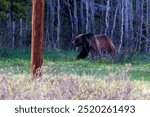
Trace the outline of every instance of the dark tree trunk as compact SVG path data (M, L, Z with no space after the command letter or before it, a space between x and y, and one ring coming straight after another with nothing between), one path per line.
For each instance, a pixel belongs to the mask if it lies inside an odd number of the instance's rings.
M36 77L41 76L41 72L40 69L43 63L43 47L44 31L44 0L32 0L32 37L31 54L31 73L32 77Z

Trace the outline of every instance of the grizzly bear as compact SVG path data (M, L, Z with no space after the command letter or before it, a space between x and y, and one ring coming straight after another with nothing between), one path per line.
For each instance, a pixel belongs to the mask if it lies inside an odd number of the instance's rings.
M87 57L90 52L92 56L92 59L95 59L105 54L111 54L112 57L115 57L116 53L116 50L114 45L110 38L108 36L104 35L95 34L95 36L93 33L90 33L86 34L81 34L77 35L73 41L72 42L73 45L77 47L81 47L82 49L82 50L77 57L77 59L83 59Z

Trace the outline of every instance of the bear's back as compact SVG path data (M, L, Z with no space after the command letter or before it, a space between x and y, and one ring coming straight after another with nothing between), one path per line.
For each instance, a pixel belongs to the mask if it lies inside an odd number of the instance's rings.
M98 35L95 35L94 39L95 37L95 42L97 46L98 49L110 49L115 56L116 54L116 50L114 45L112 41L108 36L104 35L96 34Z
M94 36L94 38L97 44L102 48L104 47L105 49L105 47L109 47L111 42L111 41L108 36L104 35L103 35L98 34Z

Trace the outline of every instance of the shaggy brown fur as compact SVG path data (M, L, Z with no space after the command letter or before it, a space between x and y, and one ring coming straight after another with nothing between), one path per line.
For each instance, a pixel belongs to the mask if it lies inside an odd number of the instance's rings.
M116 54L116 50L115 47L113 43L110 38L104 35L95 35L91 33L87 33L89 34L80 34L77 36L76 37L72 42L73 45L79 47L83 48L82 49L82 50L77 57L77 59L83 59L87 57L89 52L91 53L93 59L94 59L101 56L105 54L109 54L109 52L112 56L113 58Z

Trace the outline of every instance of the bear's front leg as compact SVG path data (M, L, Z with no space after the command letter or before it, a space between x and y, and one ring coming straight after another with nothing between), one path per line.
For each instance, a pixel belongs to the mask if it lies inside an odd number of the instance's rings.
M84 50L82 50L77 57L77 59L84 59L88 56L88 52Z

